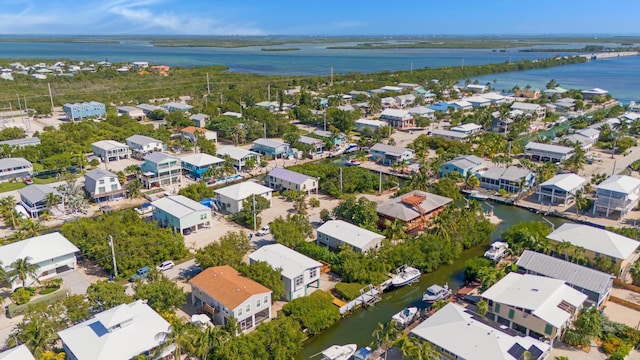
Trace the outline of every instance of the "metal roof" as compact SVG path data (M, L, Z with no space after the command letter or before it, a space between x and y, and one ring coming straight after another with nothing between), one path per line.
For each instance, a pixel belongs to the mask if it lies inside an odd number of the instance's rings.
M0 360L35 360L34 356L30 352L26 345L23 344L4 351L0 355Z
M433 136L440 136L456 138L463 139L467 138L469 136L467 134L462 132L452 131L440 129L436 129L431 132L432 137Z
M0 169L5 169L28 165L28 166L32 166L31 162L23 158L18 157L20 158L4 158L0 159Z
M180 159L182 162L186 163L200 167L203 167L224 162L224 159L204 153L199 153L195 154L191 154Z
M273 148L275 149L282 146L286 146L290 145L284 142L272 139L260 138L261 139L257 139L252 143L267 147Z
M603 295L609 290L612 277L612 275L547 255L528 250L525 250L517 261L516 265L525 270L556 279L562 280L572 285Z
M624 260L628 259L636 250L640 246L640 242L632 239L603 229L581 224L565 223L547 236L548 239L560 242L566 241L576 246L580 246L586 249L608 256Z
M281 244L272 244L263 246L250 255L249 258L253 261L263 261L268 263L274 269L282 268L282 275L289 279L294 279L295 277L303 274L305 270L321 267L321 263Z
M410 221L422 215L415 207L401 201L406 196L416 195L425 197L425 199L420 205L421 209L426 213L431 212L453 201L451 198L438 195L417 190L398 197L389 200L381 204L377 208L377 212L384 215L404 221Z
M146 146L152 143L162 143L161 141L147 136L141 135L132 135L125 140L128 142L143 146Z
M49 185L43 184L32 184L28 186L17 191L21 197L25 199L32 204L33 204L46 200L47 194L52 193L59 195L57 191Z
M258 156L259 154L249 150L233 146L228 146L217 149L217 155L224 157L228 155L230 157L235 160L241 160L248 156Z
M75 246L59 232L56 232L34 237L24 240L16 242L0 247L0 260L5 269L9 267L15 260L30 257L31 264L37 264L43 261L53 259L65 255L74 254L80 250Z
M37 145L41 143L40 139L37 137L26 137L28 138L14 139L10 140L0 141L0 146L3 145L16 146L20 146Z
M255 195L262 195L274 191L271 188L264 186L252 181L246 181L239 183L219 189L215 190L215 193L237 201L246 199L250 196Z
M169 159L173 159L178 160L178 158L169 155L161 152L154 152L147 154L144 158L145 161L149 161L156 164L163 162Z
M117 179L117 175L107 170L99 169L89 170L85 175L85 177L88 178L92 179L96 181L106 177L115 178Z
M283 180L295 184L302 185L306 181L311 178L310 176L296 172L283 168L276 168L269 172L269 176Z
M597 185L597 190L605 190L627 194L631 193L637 189L640 185L640 179L635 178L630 176L622 175L614 175L611 176L601 183Z
M400 156L406 152L409 151L409 152L413 152L413 150L406 148L395 146L379 143L376 144L370 148L370 151L375 151L393 155Z
M361 249L367 248L371 241L384 240L385 236L341 220L331 220L326 222L317 229L318 234L324 234L339 240L344 243L355 247Z
M125 144L112 140L102 140L92 143L93 144L91 145L106 151L117 148L127 148L129 147Z
M542 151L550 153L564 154L568 154L574 151L574 148L565 146L554 145L535 142L528 142L525 147L525 151L530 150L538 151Z
M567 192L571 191L585 184L587 180L573 173L568 173L564 174L559 174L557 175L539 185L542 187L554 187Z
M181 195L175 195L173 196L166 196L152 202L151 205L177 218L182 218L196 211L210 211L209 208L193 200Z
M469 169L484 163L484 161L478 157L474 155L463 155L455 158L445 163L445 164L449 164L464 170Z

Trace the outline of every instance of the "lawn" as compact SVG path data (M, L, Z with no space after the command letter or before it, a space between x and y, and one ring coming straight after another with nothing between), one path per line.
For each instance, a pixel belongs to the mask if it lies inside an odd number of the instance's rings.
M21 182L15 181L17 182L8 182L0 183L0 193L17 190L24 188L26 185L25 183L20 181Z

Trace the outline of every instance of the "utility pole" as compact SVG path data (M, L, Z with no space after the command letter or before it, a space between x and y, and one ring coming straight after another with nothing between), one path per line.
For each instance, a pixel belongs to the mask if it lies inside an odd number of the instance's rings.
M20 112L22 112L22 107L20 99L19 94L16 94L18 100L18 104Z
M50 83L48 83L48 88L50 99L51 105L51 109L52 115L54 112L54 106L52 94Z
M256 205L255 194L253 194L253 198L252 202L253 208L253 227L254 233L257 229L257 224L256 209Z
M413 62L411 62L410 69L410 74L412 74L413 68Z
M270 88L270 84L268 84L268 102L272 101L271 100Z
M382 193L382 166L380 166L379 173L379 195L383 194Z
M264 137L266 140L267 136L266 123L266 122L264 123L263 124Z
M328 130L327 129L326 114L326 110L323 114L324 122L324 131Z
M331 67L330 83L331 87L333 84L333 67Z
M462 65L461 67L463 70L464 66L464 59L462 59Z
M206 73L207 85L207 92L208 96L210 94L210 90L209 75L210 74Z
M113 260L114 272L116 279L118 275L116 260L114 248L114 244L113 237L112 235L109 235L109 245L111 248L112 256Z
M340 192L342 195L343 189L343 178L342 174L343 174L342 170L342 166L340 166Z

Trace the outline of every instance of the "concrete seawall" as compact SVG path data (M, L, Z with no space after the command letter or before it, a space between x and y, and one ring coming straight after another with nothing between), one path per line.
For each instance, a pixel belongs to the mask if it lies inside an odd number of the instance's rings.
M584 57L590 60L597 60L615 58L619 57L638 56L640 52L634 51L625 51L621 52L614 52L596 53L579 55L582 57Z

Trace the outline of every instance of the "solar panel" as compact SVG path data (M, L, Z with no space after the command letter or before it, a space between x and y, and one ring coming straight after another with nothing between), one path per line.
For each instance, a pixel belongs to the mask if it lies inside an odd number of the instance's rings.
M534 345L532 345L528 350L528 351L532 356L533 359L539 359L540 357L543 353L543 351Z
M508 352L514 359L518 360L522 359L522 357L526 349L521 346L520 344L516 343L508 350Z

